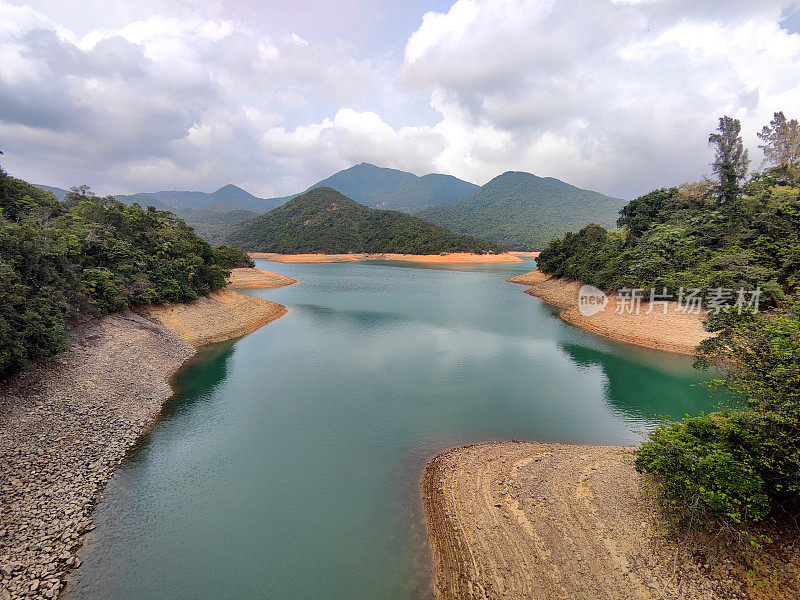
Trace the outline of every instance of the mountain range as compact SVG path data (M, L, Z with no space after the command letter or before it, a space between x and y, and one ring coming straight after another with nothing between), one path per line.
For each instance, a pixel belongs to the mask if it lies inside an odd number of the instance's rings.
M541 248L551 239L592 222L613 228L623 201L593 191L581 189L554 178L544 178L522 172L506 172L481 187L449 175L433 174L418 176L412 173L362 163L336 173L310 186L306 191L328 186L365 207L396 210L415 215L452 231L492 242L506 248L531 250ZM220 243L230 235L234 227L282 205L299 194L273 198L257 197L230 183L211 193L192 191L162 191L115 196L121 201L171 211L182 218L211 243ZM39 184L63 200L66 190Z
M506 172L464 197L454 202L424 209L417 213L419 217L451 230L494 242L507 249L518 250L539 249L568 230L577 230L592 222L611 228L615 228L618 212L626 202L594 191L581 189L554 178L544 178L523 172Z

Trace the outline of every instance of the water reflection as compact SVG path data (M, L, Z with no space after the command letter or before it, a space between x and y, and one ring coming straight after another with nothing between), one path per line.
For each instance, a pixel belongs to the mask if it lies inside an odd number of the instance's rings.
M730 406L733 401L729 393L719 388L709 388L707 384L698 380L699 373L691 367L691 358L650 351L638 352L632 348L616 353L572 343L562 343L561 347L577 365L585 367L590 366L600 367L606 375L606 397L612 406L626 415L650 422L654 422L665 418L676 419L690 413L709 412L724 406ZM637 368L631 368L631 355L639 357Z

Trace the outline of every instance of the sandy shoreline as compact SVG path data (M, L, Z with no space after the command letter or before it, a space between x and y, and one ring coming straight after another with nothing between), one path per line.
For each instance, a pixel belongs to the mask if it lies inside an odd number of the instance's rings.
M258 298L242 295L233 290L238 289L261 289L279 287L296 283L296 280L264 270L242 268L232 270L228 287L201 298L194 302L142 307L136 311L144 316L159 322L182 339L197 347L241 337L286 314L286 308L279 304Z
M81 546L83 534L92 529L91 512L108 480L136 440L158 417L164 402L172 396L168 378L204 344L239 337L286 313L283 305L247 296L225 289L192 303L140 309L114 314L89 322L74 331L71 349L0 384L0 600L57 597L69 572L80 564L74 553ZM255 273L234 272L232 286L243 282L254 288L256 279L278 286L293 281L267 272Z
M228 289L263 289L280 287L298 282L289 277L268 271L251 268L237 268L231 270L231 274L228 279Z
M699 343L711 336L703 327L704 315L678 312L676 302L670 302L664 315L663 305L656 305L648 315L648 303L642 302L638 315L621 310L618 314L618 299L612 294L604 311L592 316L583 316L578 308L577 298L582 283L548 276L537 270L507 280L512 283L518 283L530 286L525 292L541 299L546 303L564 310L558 316L566 322L596 334L623 342L669 352L691 355Z
M443 264L454 263L500 263L523 262L521 255L527 255L523 253L481 254L465 253L455 253L428 255L396 254L389 253L375 254L356 253L352 254L288 254L266 253L248 253L253 258L265 259L273 262L286 263L323 263L352 262L374 260L384 260L427 263L439 263Z
M428 464L421 486L434 562L436 600L498 599L513 600L614 600L653 599L792 598L797 590L796 551L773 563L782 573L768 589L749 585L746 574L728 561L721 561L713 573L658 528L654 504L643 493L643 482L632 465L633 455L631 448L514 442L494 442L458 448L441 453Z

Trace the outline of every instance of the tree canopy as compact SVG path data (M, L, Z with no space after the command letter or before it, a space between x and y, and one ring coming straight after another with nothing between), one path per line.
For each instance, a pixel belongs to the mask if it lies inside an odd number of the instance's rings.
M740 183L746 178L749 165L748 152L745 148L740 134L741 124L739 120L728 116L724 116L719 119L719 124L717 132L711 133L708 140L709 144L715 147L715 159L712 165L713 172L717 175L719 181L716 188L718 200L723 203L732 202L737 196L740 190Z
M225 285L226 269L250 260L240 251L226 248L214 249L196 235L184 222L168 212L121 203L110 197L95 197L86 186L74 188L61 203L52 194L10 176L0 168L0 360L0 379L39 357L51 355L68 347L68 322L81 316L99 315L124 309L135 304L193 300Z
M758 146L765 154L765 163L789 176L800 167L800 125L796 119L787 120L783 112L776 112L772 120L756 135L765 143Z

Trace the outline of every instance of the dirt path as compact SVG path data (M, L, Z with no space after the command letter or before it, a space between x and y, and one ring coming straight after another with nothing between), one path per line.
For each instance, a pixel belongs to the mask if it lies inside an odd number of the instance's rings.
M732 579L710 579L699 565L682 563L679 569L669 546L654 530L653 504L643 497L640 480L632 464L633 452L626 448L529 443L501 442L462 447L439 454L428 466L421 485L434 558L436 599L440 600L497 599L514 600L600 600L744 598L742 584Z
M648 302L642 302L638 312L628 312L629 305L620 306L619 298L611 295L604 311L591 316L583 316L578 307L578 296L582 283L548 276L536 270L507 280L512 283L518 283L530 286L525 292L541 299L548 304L564 309L558 316L564 321L593 333L623 342L670 352L692 355L698 343L711 336L703 327L704 315L680 312L675 302L668 303L665 314L663 305L654 305L651 311Z

